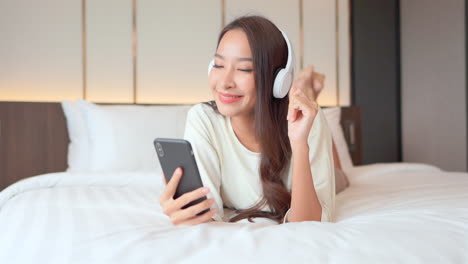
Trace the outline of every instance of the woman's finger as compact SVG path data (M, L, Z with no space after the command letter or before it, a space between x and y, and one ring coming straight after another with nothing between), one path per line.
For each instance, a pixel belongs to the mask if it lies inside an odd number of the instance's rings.
M171 221L173 221L173 223L179 223L185 221L194 217L199 213L205 210L210 208L213 204L214 203L214 199L207 199L197 204L196 204L184 209L175 211L171 216Z
M308 98L304 97L302 97L298 96L296 102L297 100L297 105L298 107L302 112L306 116L312 112L314 102L309 100Z
M313 73L315 74L313 80L313 86L314 98L312 99L316 100L321 91L323 90L324 86L325 75L318 73Z
M294 82L298 88L298 89L302 90L305 95L312 100L316 100L318 96L323 89L324 85L325 75L314 71L314 66L310 65L301 70Z
M167 184L165 189L161 196L161 204L166 201L173 198L174 195L179 184L181 178L183 174L183 172L182 168L178 167L174 172L173 175L170 180Z
M292 95L290 98L288 109L287 118L287 120L293 122L292 120L294 119L295 120L297 113L298 110L294 107L296 107L296 96Z
M300 106L297 102L297 100L295 100L295 102L292 107L292 114L290 120L290 122L295 122L297 120L300 110L301 112Z
M296 109L296 112L289 121L291 122L295 122L297 120L299 112L300 110L303 115L308 116L314 112L314 109L316 109L318 105L313 101L311 102L308 98L299 96L296 96L294 102L292 106L293 109Z
M207 212L199 216L194 217L188 220L180 222L180 225L195 225L211 221L211 220L215 215L217 211L216 209L212 209Z
M208 187L202 187L188 193L186 193L174 200L166 206L163 208L164 212L166 215L170 215L177 211L181 210L182 207L193 201L206 196L209 192L210 191Z
M317 72L314 72L313 75L313 79L317 81L322 84L323 84L325 79L325 75Z
M203 197L207 195L210 191L208 187L202 187L193 191L186 193L174 200L174 201L171 205L171 207L173 207L177 209L177 210L181 208L187 204L193 201Z
M299 77L306 77L306 78L311 76L314 72L315 68L313 67L315 66L309 65L305 67L301 70L301 71L299 75Z
M300 97L308 99L313 100L313 97L311 98L307 95L305 91L301 89L298 89L295 94L296 97Z
M187 211L188 215L195 216L199 213L205 210L210 208L214 203L214 199L212 197L211 199L207 199L201 202L189 207L185 209L183 209L183 211Z
M290 91L290 93L294 93L297 89L298 88L294 85L292 85Z

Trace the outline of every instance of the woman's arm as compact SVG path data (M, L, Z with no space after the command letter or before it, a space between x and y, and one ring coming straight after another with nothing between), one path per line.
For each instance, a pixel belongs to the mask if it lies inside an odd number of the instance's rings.
M291 145L292 153L292 167L291 204L285 220L290 222L305 221L332 221L332 216L334 208L334 168L332 150L332 143L331 134L322 111L315 101L312 85L314 82L314 73L312 67L307 67L300 74L298 79L296 79L289 95L290 103L288 114L288 134Z
M291 193L292 193L290 210L287 222L313 221L321 221L322 209L321 205L316 193L313 180L310 163L309 162L309 146L305 144L301 146L294 146L292 151L293 159L293 175Z
M308 138L308 142L296 145L292 144L292 176L291 191L292 199L288 218L291 221L307 221L295 219L293 211L305 211L307 215L316 215L321 212L316 218L307 220L326 221L333 221L335 198L335 184L333 151L331 133L322 110L319 108ZM313 207L317 208L320 204L320 211Z

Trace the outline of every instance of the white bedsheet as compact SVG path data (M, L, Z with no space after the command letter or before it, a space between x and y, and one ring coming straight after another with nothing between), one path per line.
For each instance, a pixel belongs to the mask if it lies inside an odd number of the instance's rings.
M336 223L305 222L277 225L267 221L256 223L212 223L195 226L176 227L171 225L169 220L161 211L158 201L163 187L160 176L150 172L130 173L55 173L29 178L9 187L0 194L0 263L237 263L242 262L253 263L468 263L468 173L444 172L430 165L401 164L377 164L357 167L349 172L351 186L337 196Z

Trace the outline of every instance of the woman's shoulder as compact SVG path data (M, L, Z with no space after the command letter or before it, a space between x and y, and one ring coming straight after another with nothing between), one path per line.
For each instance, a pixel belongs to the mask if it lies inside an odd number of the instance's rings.
M184 138L189 140L191 143L196 145L197 142L208 142L215 146L219 146L221 141L218 139L223 137L226 133L226 121L223 115L218 112L210 105L206 103L200 103L191 107L188 112L186 122L185 129ZM206 141L200 141L201 138Z
M187 117L187 121L202 125L216 126L217 124L225 122L224 116L219 113L213 105L209 103L199 103L191 107L188 112Z
M199 103L194 105L189 109L188 114L189 117L193 117L215 119L223 118L223 117L213 106L211 102L202 102L204 103Z
M213 105L209 102L201 102L203 103L198 103L192 106L189 110L189 114L200 114L211 115L215 113L214 108L210 105Z

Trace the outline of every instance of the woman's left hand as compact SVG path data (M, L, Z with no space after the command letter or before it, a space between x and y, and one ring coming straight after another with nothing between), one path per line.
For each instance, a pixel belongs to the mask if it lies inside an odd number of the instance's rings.
M315 72L312 66L308 66L301 71L298 76L293 82L289 95L289 105L287 117L288 121L288 135L292 148L306 144L313 122L318 111L318 105L315 98L322 89L325 76Z

